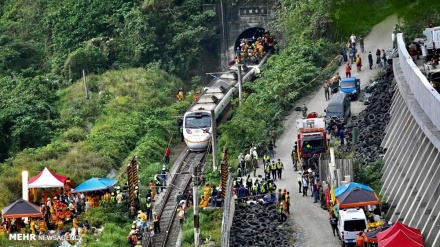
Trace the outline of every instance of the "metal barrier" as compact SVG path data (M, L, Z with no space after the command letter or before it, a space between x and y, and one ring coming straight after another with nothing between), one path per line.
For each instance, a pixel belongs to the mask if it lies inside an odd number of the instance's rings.
M224 247L229 247L230 228L231 228L235 211L235 203L234 194L232 193L233 187L233 183L232 168L229 168L229 173L226 188L226 194L223 206L222 232L222 241L221 246Z
M406 48L402 33L398 33L397 38L400 67L412 93L424 112L431 122L435 125L437 129L440 129L440 114L438 114L438 110L440 107L440 95L431 85L414 62L408 52ZM426 120L416 114L412 114L420 127L436 148L440 149L440 141L436 138L432 138L426 124Z

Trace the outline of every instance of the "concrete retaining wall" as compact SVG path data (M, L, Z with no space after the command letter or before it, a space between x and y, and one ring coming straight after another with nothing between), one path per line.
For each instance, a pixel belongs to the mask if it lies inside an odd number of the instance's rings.
M410 57L405 47L402 34L398 34L397 38L399 49L399 58L394 58L393 67L397 89L394 95L391 110L391 117L382 146L387 149L384 159L385 163L382 180L383 184L381 194L386 196L385 200L392 206L385 217L394 222L398 220L412 227L419 228L422 232L425 239L426 246L440 246L440 168L440 95L435 91Z

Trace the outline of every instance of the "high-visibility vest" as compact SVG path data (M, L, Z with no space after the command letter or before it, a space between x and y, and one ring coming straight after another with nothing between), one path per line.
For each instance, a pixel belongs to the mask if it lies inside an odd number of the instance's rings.
M266 165L265 170L267 173L270 172L270 166L268 165Z
M263 158L264 161L269 162L270 161L270 157L267 155L266 154Z
M252 183L252 179L250 178L248 179L247 180L248 183Z
M159 222L158 216L156 214L154 217L154 222Z
M241 177L238 177L237 180L238 183L240 183L242 179Z
M284 168L283 167L283 163L279 162L277 164L277 168L280 169Z
M151 209L151 203L147 203L146 205L147 209Z
M257 191L258 189L259 188L255 185L252 186L252 191Z
M279 208L279 213L282 214L284 213L284 210L282 204Z
M287 193L285 196L285 201L288 202L289 202L290 197Z
M277 170L277 165L276 164L272 164L271 166L271 170Z
M263 186L260 186L260 192L263 193L266 191L265 188L264 184Z
M46 223L44 220L40 220L38 221L38 225L40 232L42 232L46 231L47 228Z

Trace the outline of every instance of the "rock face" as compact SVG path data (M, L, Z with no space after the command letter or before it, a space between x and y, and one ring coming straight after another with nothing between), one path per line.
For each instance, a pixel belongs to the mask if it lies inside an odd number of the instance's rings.
M241 204L236 207L233 224L231 228L230 245L232 247L256 246L267 247L275 246L278 247L288 247L291 236L289 232L279 227L281 222L278 222L278 215L276 207L272 204L260 205L247 205Z
M348 146L352 146L351 137L351 132L354 127L358 127L358 141L355 152L356 157L367 164L376 160L384 155L385 151L380 145L385 135L385 129L388 124L390 119L390 115L389 111L391 106L391 102L394 92L394 75L392 70L388 69L386 73L380 77L377 81L366 88L366 94L369 95L368 99L363 103L368 106L357 116L352 116L350 124L346 126L348 133Z

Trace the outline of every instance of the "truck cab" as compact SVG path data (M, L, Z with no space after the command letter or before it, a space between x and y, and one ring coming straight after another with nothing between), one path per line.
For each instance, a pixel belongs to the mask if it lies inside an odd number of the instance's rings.
M353 208L344 209L339 211L338 220L338 227L339 235L341 239L341 246L344 247L348 244L352 245L356 244L356 240L360 232L367 232L367 227L368 225L366 216L363 209Z
M317 114L309 115L312 118L299 119L297 120L298 146L301 157L310 157L316 154L326 153L328 147L325 128L325 119L317 117Z
M351 100L357 100L360 94L361 90L360 83L360 79L358 79L354 77L348 77L350 78L345 78L341 79L340 86L340 91L346 94L350 97Z

